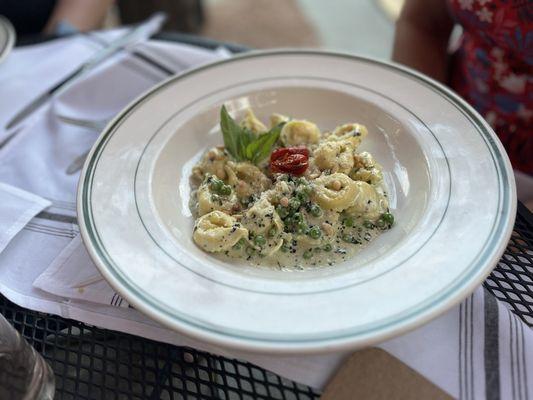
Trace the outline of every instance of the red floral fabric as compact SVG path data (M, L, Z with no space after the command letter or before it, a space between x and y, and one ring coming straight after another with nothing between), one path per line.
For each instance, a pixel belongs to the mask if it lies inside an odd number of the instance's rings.
M452 62L450 85L461 95L490 123L506 148L514 168L533 175L533 8L533 0L447 0L453 18L464 28L459 49L454 55Z

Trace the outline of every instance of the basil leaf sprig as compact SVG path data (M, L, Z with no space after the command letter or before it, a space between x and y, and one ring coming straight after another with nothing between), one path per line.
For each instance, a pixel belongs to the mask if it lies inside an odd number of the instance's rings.
M229 114L223 105L220 114L220 125L223 137L225 148L236 161L249 161L254 164L257 164L269 156L273 146L277 141L284 123L280 123L267 132L257 135L248 129L240 126L236 122Z

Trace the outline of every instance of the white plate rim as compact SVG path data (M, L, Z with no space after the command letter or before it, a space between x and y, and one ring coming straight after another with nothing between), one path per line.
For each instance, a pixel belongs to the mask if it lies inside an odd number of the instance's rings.
M16 34L13 26L10 21L1 15L0 16L0 29L4 30L6 34L7 40L0 49L0 63L4 61L9 54L14 45Z
M503 254L512 231L516 212L516 192L510 163L502 145L490 127L474 109L456 94L441 84L418 72L395 63L347 53L304 49L281 49L283 50L254 51L210 63L169 78L141 95L124 108L106 127L90 152L80 176L77 203L80 231L83 240L91 257L106 280L136 308L158 321L189 336L222 346L236 348L247 351L284 353L315 353L352 348L358 346L366 346L406 332L426 323L457 304L481 284ZM171 314L166 315L164 310L158 310L142 301L114 274L109 263L101 253L91 238L87 209L86 192L91 163L99 147L116 124L128 115L136 106L168 84L195 73L223 64L253 57L261 57L281 54L322 55L346 58L359 61L377 64L407 75L425 85L447 100L465 115L482 134L494 158L500 163L497 169L506 180L503 191L506 216L499 215L496 233L490 240L497 242L483 262L483 268L476 269L473 277L462 277L462 281L456 282L435 300L417 312L373 331L346 337L293 342L258 340L228 336L223 333L210 331L204 328L190 325L185 326L175 321L175 316Z

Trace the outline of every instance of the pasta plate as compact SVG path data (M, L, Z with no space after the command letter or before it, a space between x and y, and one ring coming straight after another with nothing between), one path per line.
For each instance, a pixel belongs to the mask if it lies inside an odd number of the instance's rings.
M490 272L505 249L515 218L516 196L511 166L500 142L488 124L457 95L431 79L398 65L346 54L316 51L285 50L250 53L199 67L161 83L131 103L108 124L91 151L81 175L78 194L78 213L81 233L87 249L105 279L137 309L166 326L191 337L226 347L265 353L315 353L367 346L418 327L463 300ZM251 107L261 119L279 110L316 122L321 129L330 129L345 121L355 121L369 128L363 149L380 160L390 208L395 217L394 227L376 238L354 258L332 266L287 271L228 260L201 251L191 238L194 220L189 207L191 171L206 149L220 144L219 111L222 104L235 113Z

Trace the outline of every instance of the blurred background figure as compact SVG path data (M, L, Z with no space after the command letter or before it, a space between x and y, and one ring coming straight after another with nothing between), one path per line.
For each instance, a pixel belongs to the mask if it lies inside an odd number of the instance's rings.
M533 197L533 2L526 0L407 0L397 23L393 59L418 70L450 86L475 108L492 126L504 145L516 172L519 198L532 206ZM450 35L455 23L463 29L457 43L450 43Z
M78 31L85 31L97 29L101 27L105 17L113 0L0 0L0 14L8 18L14 26L18 36L31 35L43 33L46 34L63 34Z
M123 24L132 24L145 19L157 11L164 11L168 18L163 30L198 34L218 40L233 42L255 48L290 47L318 47L355 52L381 58L390 58L394 30L394 23L390 16L398 12L402 0L334 0L327 2L312 0L0 0L0 15L5 15L16 25L18 36L38 33L61 34L68 33L69 29L84 31L101 27L110 28ZM382 4L388 11L383 13Z

